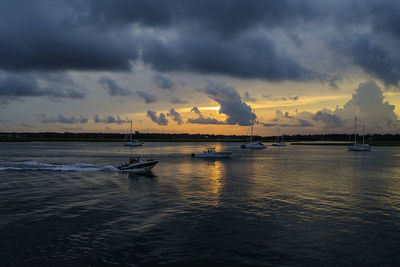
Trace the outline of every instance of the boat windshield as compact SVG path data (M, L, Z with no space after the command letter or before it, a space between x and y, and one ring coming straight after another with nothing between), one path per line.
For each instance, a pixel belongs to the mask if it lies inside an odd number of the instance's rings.
M129 164L135 163L139 161L140 157L136 157L134 158L130 158L129 160Z

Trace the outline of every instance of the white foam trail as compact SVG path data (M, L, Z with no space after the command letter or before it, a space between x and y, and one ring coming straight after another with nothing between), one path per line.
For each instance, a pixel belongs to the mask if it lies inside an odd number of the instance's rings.
M105 166L99 167L95 165L87 163L79 163L61 164L57 164L45 163L33 161L20 161L12 162L8 161L0 162L0 171L12 170L31 171L49 171L72 172L79 172L102 171L106 171L111 172L118 171L120 170L113 166Z

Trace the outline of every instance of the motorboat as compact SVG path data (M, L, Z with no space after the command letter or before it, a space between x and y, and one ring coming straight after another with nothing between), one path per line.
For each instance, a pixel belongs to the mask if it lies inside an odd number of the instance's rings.
M287 144L283 142L283 135L280 135L279 132L279 127L278 130L278 134L275 139L275 143L272 144L272 146L279 147L286 147L287 145Z
M144 145L142 144L144 143L137 140L133 140L132 137L132 120L130 122L130 131L129 133L125 135L123 144L125 145L123 146L136 147Z
M261 143L263 142L259 141L253 141L253 131L255 118L255 114L253 111L252 116L251 125L251 131L249 143L242 144L240 147L240 148L249 149L263 149L267 148L267 146Z
M131 158L130 158L128 163L118 166L117 167L119 170L124 171L130 171L138 173L142 173L149 172L158 162L158 161L151 159L147 160L143 160L139 157L133 157Z
M369 144L365 144L365 139L364 130L364 126L363 129L363 140L362 144L358 144L357 141L357 119L355 116L355 120L354 129L355 129L354 136L354 143L352 146L348 146L348 150L351 151L369 151L371 150L371 146Z
M220 152L215 151L215 147L208 147L202 152L204 153L192 153L192 157L201 158L229 158L232 153L231 151L218 151Z

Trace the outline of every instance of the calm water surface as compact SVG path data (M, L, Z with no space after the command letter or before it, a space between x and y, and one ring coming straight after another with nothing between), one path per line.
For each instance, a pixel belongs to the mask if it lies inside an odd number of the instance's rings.
M216 143L217 149L234 151L231 159L217 160L191 159L190 153L203 151L202 143L147 143L141 148L127 148L116 143L42 142L26 143L0 143L0 266L25 265L71 266L128 265L137 266L161 264L233 265L344 266L356 265L381 266L400 266L400 148L373 147L373 152L349 152L342 146L291 146L284 148L269 147L260 151L239 149L238 143ZM112 166L122 164L131 151L135 154L160 160L151 175L145 176L117 172Z

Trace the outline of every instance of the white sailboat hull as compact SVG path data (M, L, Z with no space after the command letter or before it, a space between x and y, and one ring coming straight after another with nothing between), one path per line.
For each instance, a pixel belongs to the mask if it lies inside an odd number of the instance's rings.
M254 144L248 143L250 144L244 144L244 148L253 149L262 149L267 148L267 146L262 144Z
M285 147L288 145L285 143L273 143L272 146L279 147Z
M244 144L240 147L242 148L251 149L264 149L267 147L264 144L260 143L256 142L258 143L250 143Z
M356 144L352 146L348 146L348 150L351 151L370 151L371 148L369 144Z
M124 146L135 147L142 146L143 144L144 143L137 141L133 141L135 142L124 142Z

